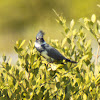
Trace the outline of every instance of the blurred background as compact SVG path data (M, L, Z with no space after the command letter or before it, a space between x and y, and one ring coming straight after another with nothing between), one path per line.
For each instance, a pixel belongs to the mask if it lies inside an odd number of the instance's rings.
M100 4L100 0L0 0L0 59L3 54L7 55L13 58L14 59L18 58L17 57L14 50L14 46L17 40L21 39L25 39L27 41L31 39L34 41L35 41L35 37L37 33L39 30L43 30L46 33L45 38L46 39L50 38L55 39L61 39L62 36L61 33L62 30L60 25L57 23L55 19L57 18L55 14L52 9L55 9L57 12L58 13L63 15L67 21L68 24L73 19L77 22L79 18L83 17L87 17L90 18L92 14L96 14L97 18L100 18L100 8L96 6L98 5L96 4ZM95 42L94 43L95 45Z

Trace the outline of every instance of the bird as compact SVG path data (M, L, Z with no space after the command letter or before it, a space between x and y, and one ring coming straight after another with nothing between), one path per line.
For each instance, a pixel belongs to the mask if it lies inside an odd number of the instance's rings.
M54 60L58 61L65 60L66 62L77 63L76 61L71 61L73 60L68 59L61 54L58 50L46 43L43 37L44 35L44 33L41 29L37 34L36 36L35 47L37 50L38 51L39 51L42 56L48 60L46 61L52 61L53 63Z

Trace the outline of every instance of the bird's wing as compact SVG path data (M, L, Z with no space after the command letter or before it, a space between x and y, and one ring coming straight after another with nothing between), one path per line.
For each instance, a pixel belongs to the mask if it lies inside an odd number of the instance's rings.
M61 60L65 59L66 61L66 59L59 51L47 44L45 44L45 48L47 52L48 56L49 56L54 59L57 60Z
M78 62L72 61L71 60L66 58L57 50L51 46L47 44L46 43L44 47L47 52L47 55L52 58L56 60L66 60L66 62L76 63Z

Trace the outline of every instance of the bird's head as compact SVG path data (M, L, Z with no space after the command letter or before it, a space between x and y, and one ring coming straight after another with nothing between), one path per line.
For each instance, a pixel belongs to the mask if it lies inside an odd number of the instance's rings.
M44 32L43 31L39 31L37 35L36 36L36 41L42 43L44 42L43 35L44 37Z

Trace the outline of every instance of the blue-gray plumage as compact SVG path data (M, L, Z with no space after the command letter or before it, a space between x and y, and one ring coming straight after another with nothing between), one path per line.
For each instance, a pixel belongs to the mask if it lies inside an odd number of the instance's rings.
M44 33L41 31L40 31L36 36L35 46L38 51L40 52L42 56L49 60L50 58L53 62L53 60L61 61L59 60L66 60L67 62L76 63L78 62L72 61L66 58L57 50L45 42L43 38Z

